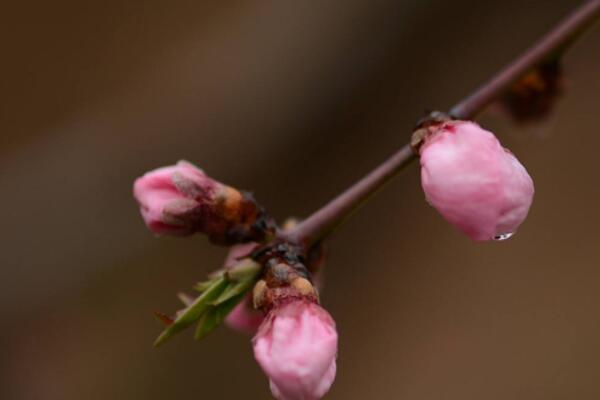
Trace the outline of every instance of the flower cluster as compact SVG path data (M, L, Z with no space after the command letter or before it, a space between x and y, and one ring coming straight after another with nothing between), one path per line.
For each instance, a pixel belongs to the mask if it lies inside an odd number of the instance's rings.
M188 162L181 161L174 166L165 167L146 173L134 183L134 195L140 206L141 214L149 229L155 233L181 236L200 232L206 234L214 243L232 245L223 267L207 281L197 284L194 289L200 293L196 298L180 294L180 298L185 306L172 317L160 313L156 314L166 327L155 343L159 346L176 333L196 323L196 339L202 339L223 321L234 330L254 335L253 341L255 358L268 377L273 397L283 400L309 400L321 398L330 388L335 378L337 350L337 333L334 320L319 304L318 294L311 281L322 264L322 246L315 246L308 251L283 243L275 245L268 244L275 231L274 223L249 195L216 181ZM289 219L281 229L291 229L296 223Z
M254 356L268 378L273 396L281 400L318 400L328 392L336 376L338 335L333 317L321 306L315 281L324 259L322 244L317 240L309 244L286 234L296 229L296 221L288 221L280 229L249 194L216 181L190 163L181 161L174 166L160 168L144 175L134 183L134 193L147 226L157 234L188 235L199 232L206 234L215 243L231 246L224 267L193 288L200 294L196 297L179 295L185 306L172 317L162 314L156 314L166 326L155 345L162 344L177 332L197 323L196 338L201 339L223 322L233 329L253 335ZM513 154L501 146L496 137L473 122L452 120L446 116L437 114L421 122L413 136L413 148L420 156L422 186L427 200L449 222L474 241L508 238L513 235L526 217L533 199L534 189L532 179Z

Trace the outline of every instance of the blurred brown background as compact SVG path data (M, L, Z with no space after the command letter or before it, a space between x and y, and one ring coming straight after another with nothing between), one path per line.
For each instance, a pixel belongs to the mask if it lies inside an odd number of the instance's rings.
M203 1L85 2L61 0L5 4L0 19L2 62L0 66L0 191L2 228L0 232L0 399L266 399L269 385L252 358L250 339L222 328L200 344L185 333L157 351L151 345L161 328L152 317L152 310L172 311L178 306L175 294L220 265L226 250L210 246L204 238L156 239L145 229L130 192L133 179L149 169L188 158L219 179L253 191L276 217L307 215L406 142L413 123L428 109L444 109L460 99L554 24L579 2L506 0L491 2L460 0ZM414 164L365 207L331 240L324 303L338 322L340 345L338 376L328 399L596 399L600 397L600 254L600 191L598 187L598 119L600 100L600 29L595 29L566 57L570 91L547 122L526 128L515 126L501 114L489 113L481 119L525 164L536 182L536 198L529 218L515 238L504 243L474 244L453 230L424 201Z

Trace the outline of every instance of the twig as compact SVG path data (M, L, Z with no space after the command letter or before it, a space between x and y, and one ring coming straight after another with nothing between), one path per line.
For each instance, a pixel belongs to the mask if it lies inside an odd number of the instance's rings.
M488 105L497 99L502 94L515 82L533 68L561 54L581 36L595 21L600 15L600 0L593 0L585 3L564 19L536 43L510 64L499 72L487 82L470 95L453 107L448 114L458 119L472 119Z
M283 234L285 239L294 243L302 244L308 248L322 238L324 238L363 204L404 167L417 157L410 146L406 145L390 157L383 163L363 178L299 224L296 228Z
M591 26L600 15L600 0L592 0L585 3L564 19L536 43L469 96L451 108L449 114L456 119L472 119L488 105L498 98L515 82L527 72L546 61L563 53L587 29ZM290 231L280 232L280 238L309 248L329 234L389 181L404 167L417 158L408 143L359 181L311 215Z

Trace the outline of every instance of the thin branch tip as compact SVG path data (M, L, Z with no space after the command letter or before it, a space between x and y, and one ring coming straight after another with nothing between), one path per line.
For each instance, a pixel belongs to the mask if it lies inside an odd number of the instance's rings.
M471 94L452 107L448 113L453 118L463 120L473 119L490 104L500 98L510 87L515 82L529 71L551 58L563 53L587 30L593 25L600 16L600 0L591 0L584 3L561 21L537 42ZM406 166L418 157L417 156L410 143L403 147L364 177L289 231L279 232L278 237L283 240L300 245L307 249L326 237Z

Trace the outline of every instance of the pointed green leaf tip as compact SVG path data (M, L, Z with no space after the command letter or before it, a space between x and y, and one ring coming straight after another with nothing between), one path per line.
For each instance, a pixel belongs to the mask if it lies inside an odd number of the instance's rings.
M202 293L185 308L179 312L172 324L167 327L153 344L158 347L175 334L187 328L197 321L199 321L195 336L198 340L204 337L222 323L231 310L242 300L255 283L261 271L261 265L248 258L242 260L231 268L213 275L211 280L195 285L194 290L202 289Z

